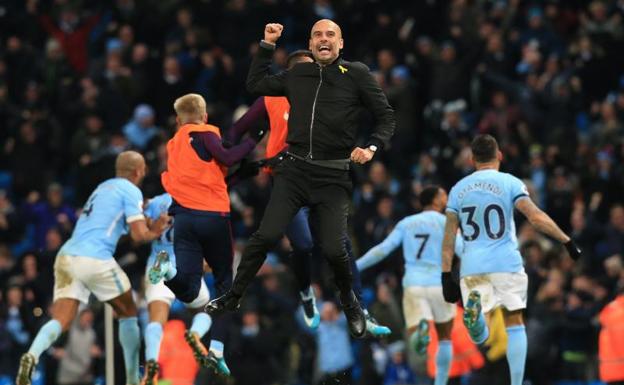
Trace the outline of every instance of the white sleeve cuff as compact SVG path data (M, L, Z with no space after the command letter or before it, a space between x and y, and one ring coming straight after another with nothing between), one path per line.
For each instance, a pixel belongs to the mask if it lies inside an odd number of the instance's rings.
M133 222L141 220L145 220L145 218L143 214L138 214L136 215L132 215L134 216L127 217L126 221L128 224Z

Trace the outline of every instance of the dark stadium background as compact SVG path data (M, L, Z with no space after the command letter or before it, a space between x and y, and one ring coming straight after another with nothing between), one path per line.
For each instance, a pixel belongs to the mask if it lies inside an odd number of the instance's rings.
M46 319L52 293L52 265L56 251L69 235L85 198L102 179L112 176L114 156L132 147L145 154L150 170L142 189L146 199L162 191L158 177L165 164L165 143L175 130L172 101L185 92L199 92L208 102L210 121L225 130L256 97L247 93L244 84L248 67L266 22L279 22L286 26L275 55L275 71L283 67L288 51L306 47L310 26L319 18L332 18L341 25L345 38L344 58L365 62L375 73L396 112L397 128L390 147L365 166L354 168L355 188L350 230L358 256L383 239L400 218L419 211L417 195L425 184L436 183L448 188L471 171L468 144L474 133L490 133L497 138L505 155L503 169L527 181L533 197L585 251L582 260L574 264L560 246L537 234L518 217L518 236L530 280L527 319L529 342L526 377L530 384L598 384L600 310L624 290L624 162L624 1L419 0L415 1L330 0L186 1L165 0L53 1L0 1L0 338L0 384L11 384L22 352ZM262 278L253 286L240 314L232 315L228 361L238 384L310 384L321 377L316 336L309 333L296 317L296 299L288 266L288 244L283 242L262 270ZM399 252L363 275L366 301L371 313L396 333L381 341L367 339L329 348L352 356L353 384L392 384L404 351L400 305L401 256ZM93 304L94 322L85 321L82 332L94 337L94 346L69 346L64 338L42 359L40 384L64 383L59 366L75 348L93 358L82 360L86 383L101 383L104 372L102 306ZM232 187L234 230L239 250L258 223L269 195L269 177L262 175ZM461 380L462 384L507 384L506 363L498 345L485 348L486 366ZM119 261L129 273L139 299L147 250L124 242L118 248ZM314 276L327 300L332 298L323 265L316 257ZM414 384L428 383L421 361L411 360ZM259 334L246 338L244 327L259 325ZM361 134L363 142L371 122L363 116ZM196 383L211 383L208 374L201 372ZM186 319L180 307L174 317Z

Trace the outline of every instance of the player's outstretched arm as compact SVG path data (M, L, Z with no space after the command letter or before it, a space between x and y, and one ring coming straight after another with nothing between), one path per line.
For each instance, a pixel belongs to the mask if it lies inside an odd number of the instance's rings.
M581 254L581 251L571 238L563 232L555 222L544 212L538 207L534 203L528 196L517 200L515 206L527 219L532 226L540 232L553 238L562 243L566 248L571 257L575 260L579 258Z
M403 235L403 227L400 222L387 237L384 241L370 249L367 253L356 261L356 264L359 271L364 270L378 263L384 259L402 243Z
M459 286L453 279L451 273L453 257L455 251L455 247L457 232L459 228L459 220L458 215L454 212L446 211L446 220L442 250L442 286L444 298L446 302L453 303L457 302L461 298L461 294Z

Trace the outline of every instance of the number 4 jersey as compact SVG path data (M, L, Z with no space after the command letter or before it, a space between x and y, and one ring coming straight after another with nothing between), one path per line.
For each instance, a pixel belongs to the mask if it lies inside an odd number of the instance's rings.
M462 277L470 275L501 272L518 272L523 270L522 258L519 251L513 214L515 202L519 199L528 197L527 189L523 182L512 175L494 170L488 169L475 172L459 181L450 191L447 210L458 214L464 245L460 273Z
M112 258L119 238L128 232L128 224L134 221L144 219L142 206L143 202L142 194L139 188L126 179L122 178L112 178L101 183L90 196L85 205L70 239L61 248L59 255L90 257L104 260Z

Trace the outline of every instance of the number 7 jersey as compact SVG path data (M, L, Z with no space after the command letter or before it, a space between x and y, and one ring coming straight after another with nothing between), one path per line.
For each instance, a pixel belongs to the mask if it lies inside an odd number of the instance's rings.
M521 180L509 174L490 169L475 172L459 181L450 191L446 210L457 214L464 243L460 273L462 277L470 275L500 272L518 272L523 270L523 264L517 241L515 223L513 218L515 202L519 199L528 198L527 188Z
M356 262L360 271L367 268L387 257L393 250L402 245L405 270L402 283L404 287L415 286L441 286L442 246L446 217L441 213L430 209L417 214L409 216L400 221L384 241L371 249ZM455 249L455 253L461 256L463 245L462 239L457 235Z

